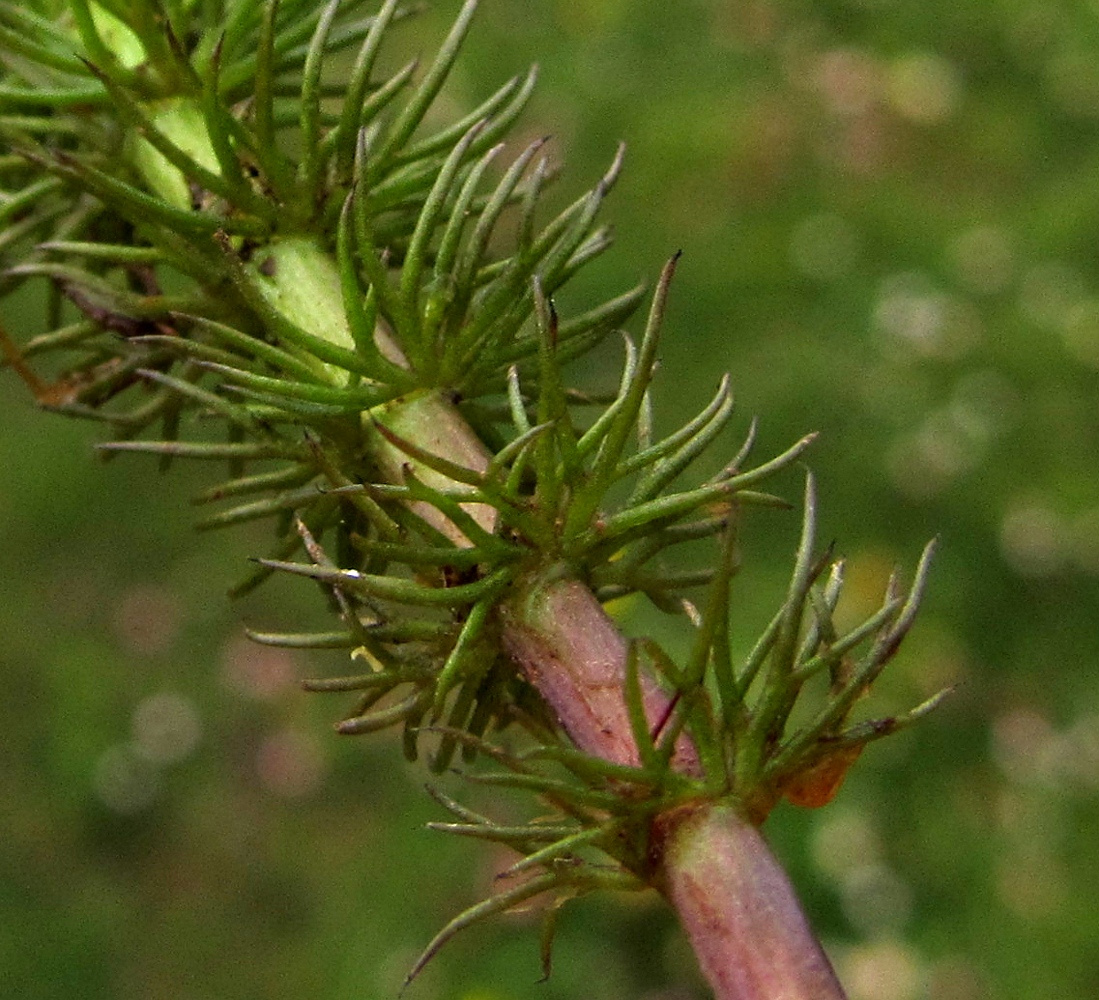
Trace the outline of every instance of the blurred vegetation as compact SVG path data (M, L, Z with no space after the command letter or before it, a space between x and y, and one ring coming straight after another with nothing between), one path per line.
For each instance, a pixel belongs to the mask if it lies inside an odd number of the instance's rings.
M698 410L725 369L732 372L743 422L761 416L761 455L814 428L824 432L810 459L820 479L824 531L848 557L854 590L874 600L894 563L911 566L928 535L943 538L930 596L901 659L875 690L877 715L957 684L953 701L917 729L867 751L833 805L812 814L780 807L766 827L856 1000L1090 1000L1099 994L1099 475L1099 9L1067 0L742 0L486 0L448 99L460 108L533 60L543 69L528 132L551 134L564 167L561 198L593 180L625 138L629 161L609 208L620 244L587 279L623 289L681 247L656 406L667 427ZM90 460L94 429L37 414L9 374L0 399L0 671L8 693L0 706L0 771L5 779L0 877L0 976L6 996L197 1000L392 998L416 952L446 918L487 890L500 860L422 829L438 812L419 788L425 777L380 741L339 739L326 727L343 706L299 691L297 681L334 665L247 646L240 623L299 626L324 611L275 586L232 608L223 595L255 550L246 531L216 537L191 533L185 497L202 481L193 469L158 476L147 459ZM458 939L408 992L410 1000L596 997L656 1000L705 995L690 956L658 900L588 901L564 912L552 980L540 985L535 924L520 914ZM745 644L777 599L796 539L796 516L756 514L745 531L745 569L734 590ZM457 6L444 1L403 29L409 50L428 50Z

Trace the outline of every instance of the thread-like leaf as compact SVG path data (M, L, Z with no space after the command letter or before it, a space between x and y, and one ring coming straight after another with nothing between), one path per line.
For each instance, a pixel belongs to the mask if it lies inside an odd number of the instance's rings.
M477 582L441 588L427 586L403 579L364 573L351 569L339 569L309 564L259 558L258 563L267 568L309 577L321 582L343 587L354 593L412 605L458 607L470 605L506 584L512 572L504 567Z
M321 90L321 75L328 41L341 0L330 0L321 11L307 51L300 85L299 108L300 137L302 156L298 166L298 179L302 189L312 205L318 203L323 166L325 162L320 144Z
M634 373L628 384L625 395L605 431L585 484L578 493L571 507L565 529L566 536L572 537L587 529L613 478L614 471L621 460L622 453L633 430L644 397L654 373L659 332L665 310L668 292L678 258L678 254L666 263L654 294Z
M384 402L396 392L390 387L372 384L342 388L292 381L284 377L259 375L237 368L209 362L200 362L202 368L218 375L227 383L263 392L268 399L285 398L327 405L332 413L361 411Z
M887 624L869 651L855 664L841 690L835 692L806 725L790 739L777 760L789 759L801 752L821 735L832 733L837 724L841 724L854 703L869 687L895 652L897 645L911 624L919 605L925 587L935 546L934 539L924 549L909 593L891 625Z
M410 984L445 944L458 933L479 920L510 909L524 901L554 888L560 881L558 874L546 872L470 907L454 918L434 937L421 954L405 977L404 989Z
M642 450L622 463L616 471L616 479L628 476L648 466L646 473L642 476L632 492L628 503L633 504L654 498L699 456L704 452L727 423L734 407L727 374L722 379L716 394L704 410L679 430L656 444Z
M282 442L253 441L234 443L162 441L115 441L96 445L97 450L105 452L135 452L207 460L257 460L277 458L295 458L301 454L300 449Z
M430 699L430 692L425 690L416 690L392 706L346 719L336 724L336 731L343 735L358 735L375 732L400 724L411 717L421 715Z
M339 122L331 134L335 149L336 169L340 177L349 177L355 151L357 133L362 122L361 107L369 89L371 76L383 38L388 27L398 7L399 0L385 0L375 16L359 50L349 79Z
M477 0L466 0L446 39L417 89L390 128L384 141L366 175L366 179L370 186L377 180L381 171L389 166L395 155L406 143L419 124L441 88L452 67L478 4Z
M402 333L402 346L419 369L431 372L434 367L435 352L430 349L432 345L424 343L419 305L422 273L424 269L428 244L433 237L447 202L459 177L459 172L472 144L484 126L483 119L470 128L450 153L438 174L425 204L419 215L401 271L400 290L405 315L413 322Z
M434 697L434 707L436 712L441 711L444 700L467 668L471 657L489 619L495 608L496 594L490 592L488 596L478 601L471 609L464 623L456 641L438 675Z

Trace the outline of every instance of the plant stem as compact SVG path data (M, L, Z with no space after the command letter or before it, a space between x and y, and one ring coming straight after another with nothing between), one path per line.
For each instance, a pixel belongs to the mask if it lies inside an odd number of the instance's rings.
M709 804L688 806L657 820L663 836L660 883L663 892L677 912L717 1000L843 1000L846 996L825 954L814 937L788 879L758 829L729 806Z
M636 766L640 763L639 752L633 741L625 699L627 642L588 587L564 574L563 567L556 567L520 587L518 596L503 607L503 641L507 652L554 710L576 747L614 763ZM670 700L647 675L641 675L642 697L651 730L665 720ZM697 774L700 770L697 752L684 735L677 743L672 766L686 773Z
M844 1000L845 993L802 912L792 886L758 829L731 806L692 803L656 817L653 825L652 856L657 869L656 883L676 911L717 1000ZM552 575L529 584L504 608L504 647L551 706L578 747L614 763L638 765L638 751L632 740L623 696L627 643L589 589L573 578ZM643 697L649 722L662 718L669 699L643 675ZM700 770L697 751L682 735L672 761L677 770L696 775Z
M757 829L728 806L696 805L658 816L653 825L654 862L662 890L677 911L718 1000L843 1000L844 993L802 913L788 880ZM612 763L634 766L640 764L625 699L628 643L590 589L559 562L527 574L500 610L504 650L545 699L577 747ZM393 402L385 407L384 423L416 446L481 473L490 454L460 413L440 392ZM307 302L338 300L335 265L313 245L303 242L294 248L311 266L287 272L296 275L297 295ZM651 732L666 720L670 699L649 676L641 675L642 699ZM374 441L376 466L383 475L399 483L410 461L379 437ZM698 752L684 733L677 741L671 765L689 776L701 774ZM348 336L338 323L318 324L315 308L290 310L291 316L318 335L337 340ZM426 504L423 514L458 546L469 545L462 532ZM494 530L492 508L473 504L470 512L488 531ZM448 485L428 469L415 470L440 488ZM310 289L300 288L302 273L312 276Z

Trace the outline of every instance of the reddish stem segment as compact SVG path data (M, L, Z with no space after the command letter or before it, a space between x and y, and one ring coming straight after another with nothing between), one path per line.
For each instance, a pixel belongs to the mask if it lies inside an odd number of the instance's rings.
M658 872L656 881L677 912L717 1000L844 1000L845 994L803 914L790 883L757 828L729 806L695 803L659 817L654 824L653 857ZM628 644L590 590L578 581L565 576L528 582L504 609L503 641L511 656L557 714L562 726L578 747L612 762L635 766L640 762L623 696ZM644 705L651 726L659 725L669 711L670 699L650 679L642 676ZM697 751L685 735L678 741L673 766L686 773L701 773Z
M806 921L788 879L757 828L728 806L706 804L687 807L660 820L663 837L661 888L677 912L717 1000L844 1000L845 994L829 962Z
M613 763L636 766L641 762L634 740L624 697L627 654L627 642L589 589L575 579L565 577L529 584L505 610L503 640L507 651L558 716L559 721L577 747ZM641 675L642 697L651 732L667 718L671 700L649 677ZM673 758L673 767L686 773L701 773L697 752L686 737L679 738Z

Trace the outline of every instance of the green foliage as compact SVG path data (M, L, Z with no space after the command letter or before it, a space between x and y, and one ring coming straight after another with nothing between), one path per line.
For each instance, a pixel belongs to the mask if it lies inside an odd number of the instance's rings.
M382 41L402 12L389 0L370 17L355 3L0 4L7 60L0 92L5 216L3 294L40 283L45 331L6 353L45 407L105 422L115 438L101 450L228 462L228 477L198 499L230 504L202 521L203 528L269 520L277 540L237 592L243 594L278 571L319 582L341 623L338 631L254 634L263 644L355 650L370 672L308 685L360 694L339 730L350 735L400 725L406 756L417 757L422 734L433 737L432 770L483 754L504 767L472 780L535 792L562 813L551 821L504 825L439 798L461 821L443 829L504 843L526 855L508 874L542 873L463 913L428 947L425 958L461 926L551 888L574 894L598 887L645 884L651 817L690 798L729 798L759 822L783 794L812 805L829 797L858 748L923 716L940 698L878 721L848 723L849 712L892 656L911 624L928 570L926 554L907 597L891 581L880 609L842 634L834 622L843 567L815 550L815 497L810 479L795 569L780 610L741 665L730 648L729 585L739 565L738 526L746 507L784 505L757 486L801 457L810 437L763 464L746 469L752 434L731 463L689 488L677 481L717 440L733 414L727 379L696 417L662 439L653 435L650 394L674 259L658 281L640 344L627 337L620 385L600 409L564 381L563 367L617 331L642 300L638 288L563 319L554 303L567 282L611 243L597 213L620 175L621 149L595 187L542 225L538 222L550 171L540 139L528 144L494 181L492 160L530 95L535 74L514 78L468 115L438 127L430 112L466 35L476 4L468 1L417 83L411 66L376 74ZM548 570L582 579L602 601L639 594L690 621L693 641L681 665L651 639L631 644L624 694L640 767L604 762L574 750L535 690L502 656L496 610L506 594ZM682 571L667 556L676 546L716 538L722 556L712 568ZM658 677L671 708L654 729L642 706L641 677ZM804 686L827 674L825 701L799 726L788 722ZM685 775L670 765L681 734L698 749L700 773ZM534 738L535 749L500 748L488 739L519 722ZM458 428L439 446L431 421ZM686 594L709 585L700 613ZM27 364L56 363L49 378ZM618 863L590 862L593 848Z

